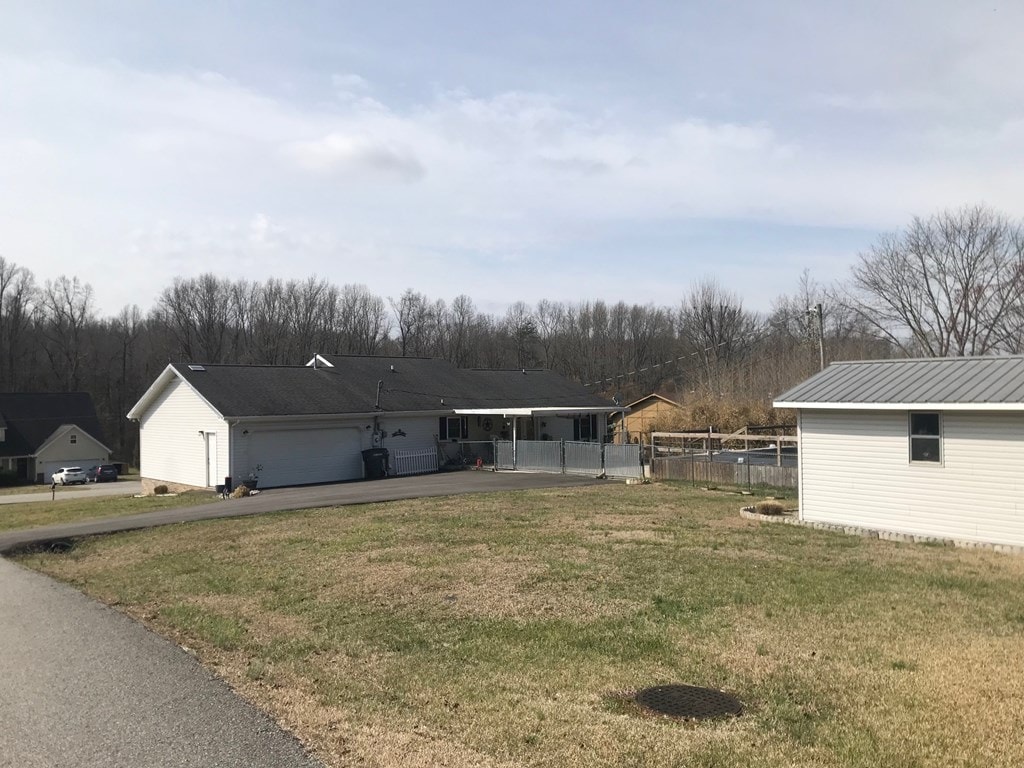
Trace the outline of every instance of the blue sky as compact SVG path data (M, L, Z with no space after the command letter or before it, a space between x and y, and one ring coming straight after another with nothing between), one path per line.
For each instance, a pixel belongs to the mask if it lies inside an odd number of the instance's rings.
M1024 200L1024 54L1017 38L1024 25L1024 4L962 2L518 2L63 2L0 0L0 253L44 279L74 273L94 283L100 311L112 314L128 302L147 309L172 278L211 271L235 278L322 276L396 298L408 287L445 300L466 292L484 309L498 311L513 301L597 299L676 306L694 281L712 276L755 309L768 309L775 295L793 290L804 268L823 284L840 277L879 234L943 208L982 202L1019 218Z

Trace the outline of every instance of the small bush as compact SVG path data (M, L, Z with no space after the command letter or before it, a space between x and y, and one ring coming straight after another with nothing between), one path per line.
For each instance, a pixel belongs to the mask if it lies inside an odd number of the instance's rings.
M9 487L24 484L24 481L20 480L14 471L6 470L0 470L0 487Z
M235 499L250 496L250 489L245 485L243 484L238 486L234 489L230 495L230 497Z
M759 514L766 515L781 515L785 513L786 509L781 503L775 500L764 500L757 502L754 506L754 511Z
M156 495L163 495L169 493L168 485L162 484L154 487L153 492Z

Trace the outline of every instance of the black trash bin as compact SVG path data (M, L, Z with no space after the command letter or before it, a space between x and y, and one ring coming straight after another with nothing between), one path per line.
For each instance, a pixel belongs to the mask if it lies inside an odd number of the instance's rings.
M366 479L377 479L386 477L388 473L388 466L389 456L388 449L384 448L372 448L362 451Z

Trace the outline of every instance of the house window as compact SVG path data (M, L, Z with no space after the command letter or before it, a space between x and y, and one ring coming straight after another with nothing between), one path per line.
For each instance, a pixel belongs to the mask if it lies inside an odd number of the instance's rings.
M73 445L77 443L77 434L72 433L70 436L70 445L71 443Z
M912 462L928 462L937 463L941 462L941 424L940 413L911 413L909 426L910 432L910 458Z
M444 416L439 418L439 440L455 440L468 438L468 417L464 416Z
M589 414L574 418L574 440L583 441L592 441L598 438L597 414Z

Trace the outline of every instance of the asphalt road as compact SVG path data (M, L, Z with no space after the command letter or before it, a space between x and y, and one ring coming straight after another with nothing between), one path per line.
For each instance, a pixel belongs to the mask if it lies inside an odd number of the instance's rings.
M0 534L0 554L32 544L42 544L85 536L146 528L182 522L300 509L478 492L488 492L553 487L571 487L615 481L598 480L588 477L545 473L464 471L296 488L270 489L248 498L222 500L201 506L161 510L146 513L12 531Z
M128 618L51 579L0 559L0 765L5 768L212 768L222 766L262 768L311 768L321 764L307 756L297 741L199 665L191 655Z

